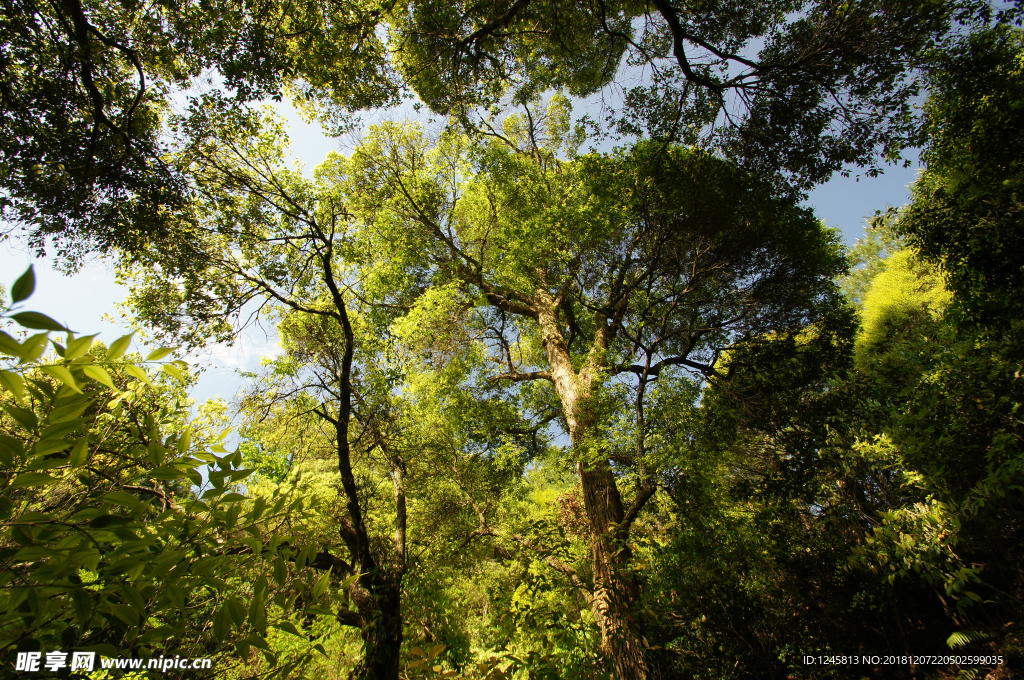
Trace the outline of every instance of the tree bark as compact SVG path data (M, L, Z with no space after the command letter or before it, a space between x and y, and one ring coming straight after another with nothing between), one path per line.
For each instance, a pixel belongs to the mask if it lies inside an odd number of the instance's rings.
M603 351L600 332L584 368L579 373L573 368L569 349L558 326L554 301L542 289L537 310L543 344L550 368L550 373L565 416L573 448L576 453L585 509L589 523L594 582L592 610L600 630L602 653L611 663L617 680L646 680L649 676L642 638L641 620L636 610L640 590L628 567L631 556L627 543L628 528L623 526L624 512L620 494L608 459L590 450L595 439L595 415L588 403L592 397L594 379L602 367Z
M344 299L334 279L331 261L332 241L325 239L327 247L322 259L325 280L334 300L337 319L342 326L345 342L339 374L335 376L339 386L338 413L334 421L339 473L348 520L343 520L339 533L351 553L357 578L351 587L364 643L363 659L355 670L357 680L399 680L399 663L403 632L401 586L406 567L406 525L405 470L403 462L396 455L392 459L392 475L397 513L395 530L393 563L390 567L374 556L352 466L349 432L352 394L351 369L355 346L354 336Z
M401 581L394 582L381 579L374 583L371 592L366 592L366 597L356 601L360 613L362 636L364 642L363 659L355 671L356 680L398 680L400 671L400 652L403 639L403 622L401 610Z

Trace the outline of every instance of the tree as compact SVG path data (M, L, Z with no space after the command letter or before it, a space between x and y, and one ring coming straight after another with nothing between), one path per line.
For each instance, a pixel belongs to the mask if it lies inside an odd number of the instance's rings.
M256 520L269 521L287 511L284 496L250 506L236 487L252 471L238 468L241 456L224 450L225 431L218 436L197 423L188 423L181 362L162 363L163 374L174 381L158 383L138 361L125 356L132 337L124 336L105 349L90 336L77 337L68 331L65 343L49 340L57 354L52 360L42 359L50 332L66 330L47 316L28 310L5 315L27 329L43 331L20 340L0 331L0 351L4 355L0 399L0 517L0 579L5 612L0 618L0 651L90 650L106 656L143 659L180 654L193 658L213 656L219 643L234 642L246 657L251 646L266 648L268 587L264 576L244 595L229 582L269 558L294 559L296 552L279 537L265 547L256 543L245 527ZM33 291L31 268L11 289L14 304L24 301ZM171 352L161 347L148 357L154 363Z
M1021 574L1016 537L1020 531L1018 363L1002 353L1002 339L984 340L959 328L945 312L955 302L936 267L914 251L892 244L892 224L874 223L883 234L870 234L859 246L861 253L887 241L892 254L876 263L862 290L859 329L848 308L794 338L766 336L729 355L729 359L760 367L706 387L695 415L674 407L667 423L695 422L677 445L681 458L665 483L681 514L670 532L669 548L655 552L651 576L654 601L670 601L653 633L657 642L686 652L673 658L678 673L705 677L816 677L820 670L804 665L796 654L840 654L851 648L890 650L891 654L967 652L987 659L940 672L994 670L998 654L1009 668L1016 668ZM829 670L832 677L914 677L922 671L909 664L901 668L853 666Z
M423 1L395 7L393 23L401 41L396 52L399 69L423 102L441 114L457 116L474 127L488 127L477 115L493 106L522 105L551 89L582 98L602 91L609 129L618 133L717 148L763 177L782 177L799 190L828 179L835 170L866 165L870 175L880 172L878 161L894 162L915 137L916 123L910 103L920 88L918 68L930 48L943 39L955 22L976 23L994 12L987 4L957 3L918 4L899 1L730 3L638 2L518 0L504 3Z
M0 177L2 218L22 227L32 246L41 253L50 239L71 267L88 251L132 253L149 240L169 240L177 214L188 205L188 181L170 156L167 123L174 104L202 94L201 77L210 79L206 89L239 105L271 97L280 99L287 89L306 108L333 111L324 116L342 125L345 112L394 102L398 87L389 70L381 42L373 32L383 9L371 3L324 4L316 2L219 3L214 9L201 2L121 3L65 1L6 0L0 7Z
M895 162L917 128L909 103L918 91L915 69L956 22L976 27L992 19L994 9L974 1L918 4L897 0L757 4L738 8L721 3L694 8L662 0L655 4L521 0L512 3L452 5L428 1L397 5L362 0L342 3L221 2L214 11L199 2L114 5L103 2L8 0L0 7L0 77L2 214L42 253L51 241L70 268L89 252L132 254L151 239L185 248L173 231L191 199L187 167L175 164L168 126L174 107L203 96L224 98L230 107L288 94L299 106L337 132L351 128L357 112L397 104L407 87L434 110L476 127L489 127L475 115L509 104L521 105L553 88L578 97L625 86L621 107L609 107L608 129L626 137L641 135L721 150L759 174L780 179L791 190L802 190L853 164L879 173L878 161ZM651 77L638 85L625 85L624 70L645 70ZM1009 10L996 12L1001 21L1016 15Z
M698 151L647 143L613 156L589 156L563 162L555 154L568 140L566 106L556 98L545 117L534 114L507 121L505 142L479 146L452 132L431 145L413 125L385 125L375 129L349 160L335 159L333 170L362 226L353 258L366 291L380 304L396 301L461 315L475 309L489 357L504 370L476 378L497 383L546 382L572 446L570 455L579 475L587 518L594 586L592 609L601 631L603 652L619 678L647 677L648 669L641 641L643 625L636 609L639 585L630 571L629 529L656 490L645 439L644 408L647 387L672 366L682 366L708 377L723 377L715 366L723 351L768 332L795 333L838 300L831 279L844 265L834 240L808 212L778 198L735 166ZM620 408L607 384L616 376L631 376L637 437L632 451L611 448L603 432L609 413ZM625 473L638 482L627 503L619 486Z
M927 168L914 187L913 201L901 214L897 225L910 244L930 260L940 265L955 296L954 309L964 322L1002 332L1016 321L1023 301L1019 296L1024 284L1021 254L1024 250L1020 234L1022 173L1024 169L1020 152L1024 122L1024 45L1021 30L1002 27L964 36L955 47L943 53L930 71L931 92L926 111L927 144L922 156Z
M395 434L403 414L391 392L402 384L389 360L390 348L375 339L376 321L362 311L358 288L353 287L347 256L353 219L347 198L329 166L320 167L313 182L284 167L283 132L246 110L225 111L212 106L206 119L194 115L190 124L203 126L187 153L202 200L196 206L197 223L184 225L197 256L189 265L187 280L167 277L178 268L177 255L155 247L138 254L134 269L125 272L139 281L131 302L142 320L167 335L198 344L215 332L231 333L230 316L249 302L275 306L281 314L279 330L287 352L261 389L255 389L247 407L253 418L294 419L296 432L305 432L321 458L325 448L331 450L339 477L335 537L341 540L319 552L313 566L331 571L349 595L353 608L335 612L338 622L359 629L364 641L364 657L358 672L360 677L397 679L403 635L402 590L408 567L408 452L417 450L418 441ZM373 491L379 483L392 488L393 498L380 502Z

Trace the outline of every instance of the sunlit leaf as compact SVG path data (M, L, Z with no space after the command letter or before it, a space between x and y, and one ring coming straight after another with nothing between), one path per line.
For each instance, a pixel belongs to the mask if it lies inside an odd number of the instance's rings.
M23 357L23 347L20 343L4 331L0 331L0 353L9 356L19 358Z
M170 363L161 365L161 370L176 379L182 384L186 384L186 379L180 368L173 364Z
M83 437L77 441L69 456L69 464L73 467L80 467L85 465L88 461L89 450L87 437Z
M52 376L60 381L69 388L76 392L81 393L81 390L71 373L67 368L57 365L40 366L40 370Z
M36 429L38 425L38 420L35 414L29 410L14 406L13 404L6 403L0 405L15 421L25 429L31 431Z
M113 361L119 359L126 352L130 345L134 333L120 337L109 345L106 355L106 360Z
M161 347L151 352L146 358L146 361L157 361L164 358L174 352L174 348L165 347Z
M113 390L117 389L109 373L101 366L89 364L82 367L83 373L90 378L99 383Z
M23 401L25 394L25 382L22 376L13 372L4 370L0 370L0 387L12 393L17 401Z
M124 370L134 377L152 387L153 383L147 372L143 369L134 365L125 365Z
M85 354L91 347L96 334L73 339L69 339L64 356L66 360L71 361Z
M46 485L56 483L59 479L42 472L27 472L18 476L11 482L10 486L14 488L22 488Z

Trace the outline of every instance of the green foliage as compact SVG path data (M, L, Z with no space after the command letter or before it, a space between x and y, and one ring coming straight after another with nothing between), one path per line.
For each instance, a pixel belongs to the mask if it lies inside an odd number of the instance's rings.
M253 471L239 468L242 454L226 452L222 444L227 432L208 437L188 424L181 363L158 364L171 380L158 378L125 354L131 338L126 335L105 349L90 336L78 337L68 331L63 343L50 338L56 357L43 358L48 331L18 339L4 332L0 337L4 359L0 422L1 584L0 649L91 649L107 656L149 657L155 653L211 656L225 644L234 644L244 659L250 646L265 650L271 663L276 663L266 644L268 585L262 576L242 595L237 577L261 562L295 555L279 535L264 544L252 527L282 515L284 499L250 505L238 487ZM32 292L30 271L11 289L24 301ZM149 356L161 358L170 350L160 349ZM8 315L19 322L25 312ZM313 587L314 600L324 589Z
M13 284L5 323L29 330L0 336L0 516L0 648L65 647L217 657L217 677L423 678L855 677L889 670L804 667L799 654L1005 651L1018 664L1022 592L1019 313L1020 33L1000 26L1018 14L971 3L872 2L687 6L521 0L512 3L294 4L195 6L4 5L4 45L17 67L4 70L3 216L21 221L39 248L54 234L65 257L115 247L139 322L187 347L233 336L232 317L254 302L275 323L283 352L247 378L238 450L225 450L226 405L211 404L191 423L185 411L189 368L161 347L143 360L129 354L130 335L104 347L20 306L35 286L31 269ZM910 104L921 66L931 87L924 128L927 167L908 209L878 216L851 256L843 303L835 280L848 272L838 238L792 197L843 166L895 159L918 129ZM349 156L332 153L310 178L289 167L284 122L245 103L288 93L304 113L342 129L354 110L395 100L399 76L452 124L435 135L410 122L372 126ZM574 121L569 99L612 87L623 65L649 74L626 87L604 130L641 140L607 154L583 151L596 121ZM225 86L191 96L184 111L170 115L171 91L213 68ZM643 660L622 674L624 639Z
M932 322L943 314L951 298L940 277L931 267L922 262L914 251L907 249L896 252L884 260L884 266L876 273L864 295L860 334L857 345L858 363L865 370L871 362L884 361L882 348L895 332L917 332L919 327L933 326Z
M111 3L76 0L57 4L12 0L0 6L0 27L6 57L0 87L4 91L0 119L0 183L3 187L0 215L24 227L34 248L42 251L50 239L70 267L92 250L133 253L156 241L170 248L183 215L187 219L191 181L171 155L166 135L172 97L187 99L181 92L212 73L236 106L289 93L310 113L344 126L347 112L395 101L398 87L390 73L382 43L373 30L380 11L359 2L328 6L317 2L262 3L257 13L244 2L219 3L215 9L202 2Z
M899 219L898 228L923 255L940 265L955 296L952 311L964 322L1003 331L1019 318L1024 284L1020 255L1024 248L1019 226L1024 216L1020 194L1024 181L1024 166L1020 150L1024 144L1024 45L1020 29L1001 28L973 33L962 38L956 48L944 54L930 70L931 95L926 110L927 145L922 156L928 167L914 187L913 201Z

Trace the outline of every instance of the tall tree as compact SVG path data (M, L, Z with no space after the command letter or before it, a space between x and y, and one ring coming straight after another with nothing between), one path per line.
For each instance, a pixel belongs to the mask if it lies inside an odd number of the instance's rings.
M337 178L361 224L355 262L380 304L411 297L415 305L443 306L453 315L476 309L486 321L481 330L491 358L503 369L479 379L515 383L542 381L550 384L582 488L592 557L594 616L601 630L603 653L619 678L644 678L650 673L642 642L642 618L637 610L638 584L630 569L629 529L656 490L643 433L645 390L669 366L683 366L705 376L721 376L715 365L724 350L769 332L794 333L835 304L838 295L831 280L844 266L837 244L809 212L778 198L735 166L697 151L646 143L616 155L560 160L555 153L572 147L566 102L556 98L545 115L535 111L506 122L504 141L477 147L455 133L445 135L432 145L414 125L385 125L373 130L348 162L336 163ZM603 432L612 402L608 385L615 376L626 376L634 391L637 435L633 451L612 450ZM639 483L625 498L619 480L630 469Z
M295 418L294 432L306 432L318 451L330 449L338 475L335 539L316 555L314 567L332 570L355 606L336 612L339 623L359 629L365 645L358 677L397 679L403 635L402 586L409 567L408 470L430 468L426 462L409 460L415 451L433 451L437 445L406 432L408 415L393 391L411 389L386 335L395 309L404 309L399 298L380 306L366 305L367 284L354 275L353 235L358 229L351 198L340 181L337 157L319 167L312 182L286 166L283 129L248 109L221 110L219 101L208 101L209 109L190 118L188 160L196 177L195 219L179 225L191 240L187 279L167 276L181 267L179 252L153 246L136 254L135 262L125 264L125 273L137 283L129 301L143 321L164 335L199 345L212 335L231 336L233 316L249 303L276 309L279 333L286 353L264 384L254 385L245 406L252 419L263 413L277 421ZM382 484L392 488L390 499L378 500L375 489ZM425 472L415 479L417 485L430 481Z

